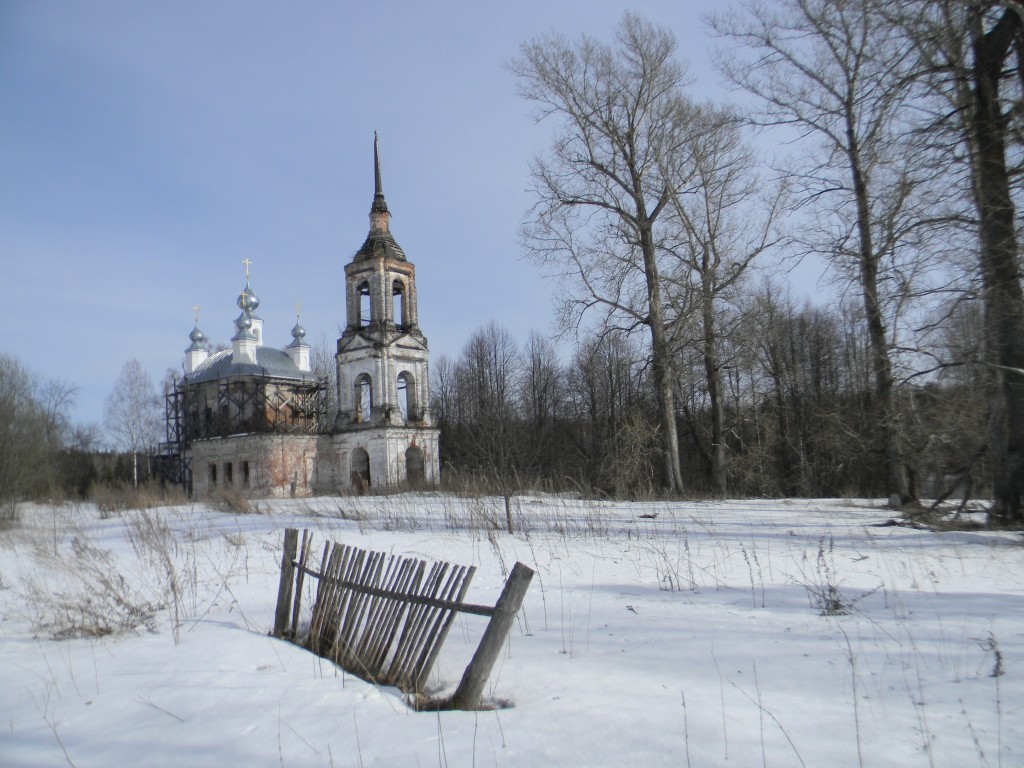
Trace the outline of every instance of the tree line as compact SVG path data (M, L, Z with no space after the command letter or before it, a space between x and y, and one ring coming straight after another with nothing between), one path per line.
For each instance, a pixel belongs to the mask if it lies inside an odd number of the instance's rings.
M732 496L875 497L886 495L885 460L874 439L875 417L869 343L859 311L845 307L831 309L796 303L778 286L770 283L751 293L722 345L722 383L718 416L713 415L699 351L683 349L673 377L683 485L688 495L711 496L727 493ZM493 321L475 331L457 358L439 357L432 371L432 409L441 434L441 461L450 480L475 478L502 491L526 488L573 489L619 497L645 497L664 493L657 397L648 352L637 338L621 333L591 334L564 360L551 340L534 331L522 345ZM977 449L985 431L986 397L981 366L969 363L952 367L936 380L901 385L896 401L909 490L915 497L974 498L992 493L991 458ZM981 317L960 313L938 341L934 353L968 359L983 334ZM713 438L720 430L724 460L715 458Z
M748 108L696 101L670 31L627 12L610 41L549 35L527 42L509 66L538 120L553 124L553 143L531 166L535 202L522 228L526 255L562 286L558 318L561 339L575 350L563 365L545 340L533 335L521 348L495 324L476 332L457 360L440 360L433 371L435 407L447 466L456 471L492 473L507 482L564 478L612 493L854 494L884 495L903 505L926 495L992 494L994 519L1021 523L1024 512L1024 323L1016 216L1023 142L1018 107L1024 86L1024 25L1016 3L939 0L779 0L749 3L708 20L724 45L718 68L750 98ZM824 259L838 299L828 307L797 304L780 287L782 269L809 254ZM780 149L768 163L753 149L768 142Z
M97 485L114 486L138 485L149 479L148 461L137 461L152 444L157 431L159 410L155 389L138 360L127 361L105 404L105 423L113 444L106 445L98 425L76 425L70 420L78 388L67 380L42 378L11 355L0 353L0 520L15 517L17 503L26 500L87 498Z

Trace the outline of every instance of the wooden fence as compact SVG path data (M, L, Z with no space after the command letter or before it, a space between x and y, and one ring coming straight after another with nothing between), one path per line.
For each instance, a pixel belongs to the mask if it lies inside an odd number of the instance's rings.
M478 709L484 686L521 605L534 571L517 561L494 607L463 603L476 568L436 562L428 566L426 561L325 542L318 571L308 567L313 548L311 532L303 530L300 549L297 529L285 529L280 581L273 636L292 640L368 681L383 685L393 685L408 693L421 693L457 612L491 617L479 645L448 706L458 709ZM309 627L299 627L304 580L308 577L318 580Z

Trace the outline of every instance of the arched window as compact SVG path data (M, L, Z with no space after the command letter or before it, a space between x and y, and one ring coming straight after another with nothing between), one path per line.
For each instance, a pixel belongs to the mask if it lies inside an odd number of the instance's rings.
M351 465L351 481L354 486L361 491L368 489L370 485L370 465L368 453L364 448L357 448L352 452Z
M369 282L364 282L358 286L360 311L359 318L359 323L360 327L365 327L370 325L372 321L372 305Z
M372 406L373 400L372 385L372 381L369 375L364 373L357 377L354 384L355 422L365 422L370 420L372 416Z
M406 463L406 474L407 480L411 485L415 485L423 483L425 478L424 471L424 461L422 451L416 446L410 446L405 453Z
M401 414L403 420L407 422L417 418L414 380L412 374L406 371L402 371L397 378L397 392L398 404Z
M405 287L403 282L399 280L395 280L392 287L393 295L393 320L396 326L403 327L407 325L406 306Z

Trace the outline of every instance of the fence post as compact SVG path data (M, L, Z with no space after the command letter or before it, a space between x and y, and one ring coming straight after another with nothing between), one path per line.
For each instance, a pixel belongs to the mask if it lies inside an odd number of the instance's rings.
M285 532L281 566L281 572L273 633L274 637L282 638L286 630L290 613L290 606L292 599L292 589L294 581L294 562L297 551L298 533L297 529L287 528Z
M475 654L466 670L458 687L452 698L451 705L454 709L471 710L477 707L487 680L506 638L534 574L533 570L518 561L512 570Z

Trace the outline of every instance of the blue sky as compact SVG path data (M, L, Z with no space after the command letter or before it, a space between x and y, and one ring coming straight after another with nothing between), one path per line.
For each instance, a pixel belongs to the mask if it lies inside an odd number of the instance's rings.
M702 99L727 95L708 62L711 41L700 20L703 4L665 1L624 5L594 2L199 2L7 2L0 7L0 312L4 333L0 348L42 376L69 380L79 387L75 422L101 422L103 403L125 361L138 357L157 382L169 367L179 369L196 304L201 307L200 325L213 342L228 343L237 311L233 300L244 284L242 260L249 257L268 344L286 345L298 301L309 340L334 342L343 313L344 266L366 236L372 191L372 132L380 133L383 180L396 238L417 267L421 323L434 355L457 355L470 333L493 317L522 342L531 328L551 331L551 286L521 256L517 230L531 200L527 193L529 159L547 145L551 127L535 125L504 64L523 41L554 30L573 39L584 33L607 38L627 6L672 29L698 81L693 93Z

